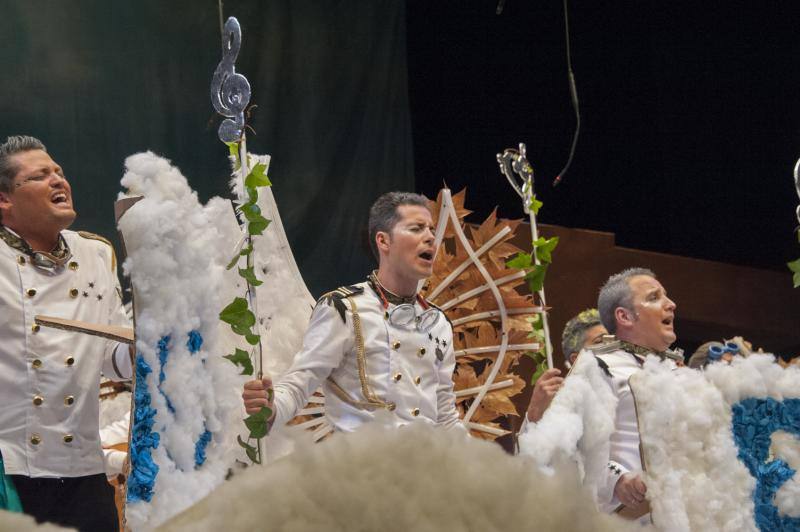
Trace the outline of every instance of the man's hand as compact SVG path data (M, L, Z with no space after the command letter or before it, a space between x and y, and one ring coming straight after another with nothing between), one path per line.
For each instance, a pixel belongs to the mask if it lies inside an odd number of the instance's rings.
M242 395L245 408L248 415L254 414L260 411L262 407L269 407L273 411L270 422L275 415L273 404L274 395L271 378L265 376L260 380L253 380L245 383Z
M646 486L639 476L630 473L626 473L621 476L614 489L614 493L621 503L628 507L634 507L639 505L645 501L645 495L647 490Z
M555 395L562 385L564 380L560 375L561 371L556 368L552 368L545 371L536 382L529 405L527 413L528 420L532 422L538 422L542 417Z

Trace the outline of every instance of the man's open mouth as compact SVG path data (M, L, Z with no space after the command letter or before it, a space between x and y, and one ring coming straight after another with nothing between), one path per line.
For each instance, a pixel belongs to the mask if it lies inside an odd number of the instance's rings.
M432 261L433 259L433 253L429 251L425 251L417 255L421 258L427 261Z
M59 204L68 202L67 201L67 195L64 193L56 193L51 197L51 201L54 203Z

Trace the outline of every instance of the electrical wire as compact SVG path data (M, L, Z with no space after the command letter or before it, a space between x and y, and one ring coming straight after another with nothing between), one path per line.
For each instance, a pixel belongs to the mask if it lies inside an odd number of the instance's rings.
M566 54L569 86L572 105L575 113L576 123L567 161L565 165L553 181L553 186L557 186L566 174L573 160L580 131L581 119L576 84L571 62L570 38L568 14L567 0L563 0L565 28Z

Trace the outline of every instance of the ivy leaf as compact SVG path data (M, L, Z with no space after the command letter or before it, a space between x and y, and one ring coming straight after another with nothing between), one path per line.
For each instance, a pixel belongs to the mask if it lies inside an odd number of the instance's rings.
M222 357L229 360L236 365L242 367L241 375L252 375L254 370L251 360L247 352L241 349L236 348L234 353Z
M246 340L250 345L254 345L254 346L258 344L260 340L260 335L254 334L252 332L248 332L248 333L244 335Z
M523 353L526 357L527 356L533 360L537 365L539 364L547 358L540 352L538 351L528 351Z
M230 156L234 158L235 164L235 169L238 170L242 164L240 164L239 143L237 142L227 142L225 143L228 147Z
M251 285L255 287L264 283L258 279L255 274L253 266L245 269L240 268L238 271L239 275L244 279Z
M539 201L534 194L533 196L532 194L531 200L528 207L532 211L534 215L538 215L539 210L543 206L543 202Z
M267 435L269 428L268 420L272 415L272 410L267 407L262 407L260 411L245 418L244 423L250 432L250 436L253 438L259 439Z
M233 257L226 267L226 270L231 270L238 262L241 255L237 253L237 255Z
M246 256L250 255L253 251L253 247L252 243L250 243L240 251L240 256Z
M547 364L542 362L538 366L531 378L531 384L534 385L541 376L546 370L547 368Z
M261 210L259 206L254 203L248 202L241 206L241 210L247 220L251 221L261 216Z
M224 322L230 324L233 330L239 334L243 334L237 330L248 329L256 323L255 316L250 310L246 299L237 296L234 301L224 308L220 313L219 318Z
M246 187L256 187L271 186L271 183L268 177L264 172L266 169L266 165L262 163L257 163L250 171L246 178L244 183Z
M532 259L531 255L526 253L520 252L512 259L506 262L506 266L510 268L521 269L526 269L531 267L532 263Z
M542 289L548 265L549 264L541 264L533 267L533 268L524 278L528 285L531 292L537 292Z
M242 440L240 435L237 435L237 440L239 445L244 448L246 453L248 457L253 463L259 464L261 463L258 456L257 448L247 443Z
M787 263L788 268L793 272L793 287L796 288L800 285L800 259Z
M252 235L261 235L271 222L271 221L267 219L262 216L258 216L258 218L254 220L250 220L248 226L248 233Z
M231 325L231 330L232 328L233 332L241 336L245 336L252 333L251 327L238 325Z
M552 263L552 252L558 244L559 238L556 236L546 240L544 237L540 237L532 243L536 251L537 257L543 263Z

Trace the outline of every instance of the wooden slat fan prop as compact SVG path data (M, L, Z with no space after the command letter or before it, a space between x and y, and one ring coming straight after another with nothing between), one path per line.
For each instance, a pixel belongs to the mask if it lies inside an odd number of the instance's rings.
M508 416L520 415L510 398L522 392L529 379L512 372L523 353L541 350L540 343L530 340L531 320L542 313L542 307L535 302L524 281L525 271L507 268L505 262L522 250L510 243L522 221L497 220L496 210L478 227L470 226L466 235L463 218L471 212L464 208L466 189L454 195L444 188L431 208L436 226L436 243L440 245L431 276L422 286L422 295L446 312L453 325L457 366L454 376L457 406L463 421L475 437L492 440L510 433Z

